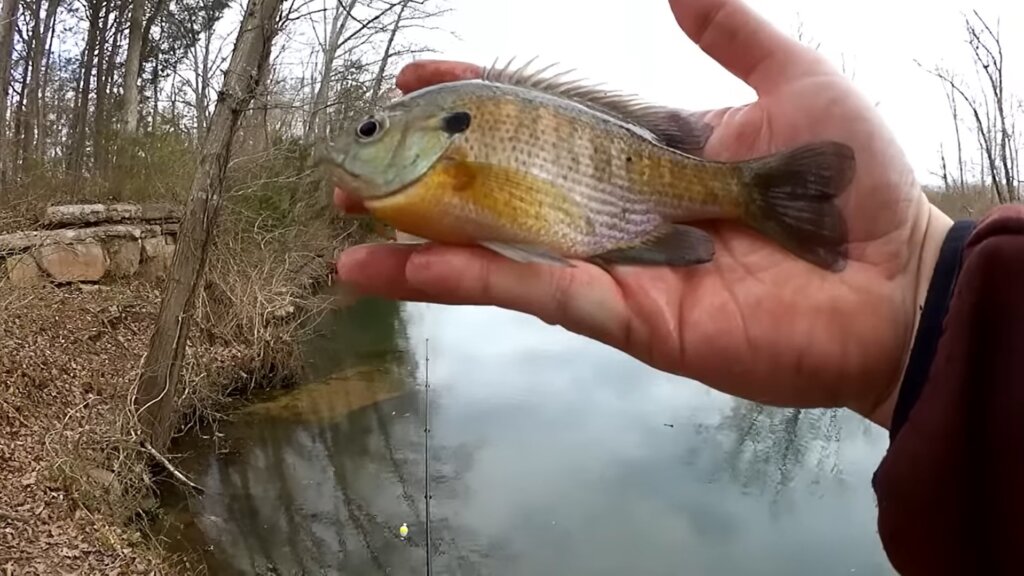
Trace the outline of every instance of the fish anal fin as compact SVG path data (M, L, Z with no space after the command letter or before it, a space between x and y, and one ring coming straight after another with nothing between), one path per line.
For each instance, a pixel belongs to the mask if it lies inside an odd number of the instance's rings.
M574 267L575 265L569 260L541 247L493 241L481 241L479 244L501 255L518 262L527 263L542 263L552 265L567 267Z
M666 224L649 237L634 246L615 249L591 257L587 260L599 265L615 265L686 267L711 262L715 253L714 241L708 233L696 227L677 224Z
M481 76L482 81L504 84L537 91L574 101L580 104L605 113L621 121L641 127L647 131L664 146L692 155L703 148L713 132L713 127L702 119L696 112L653 104L636 95L608 89L599 84L568 76L573 70L567 70L552 74L547 71L556 65L550 64L532 72L529 67L537 58L532 58L523 65L513 68L513 59L500 68L495 64L484 69Z

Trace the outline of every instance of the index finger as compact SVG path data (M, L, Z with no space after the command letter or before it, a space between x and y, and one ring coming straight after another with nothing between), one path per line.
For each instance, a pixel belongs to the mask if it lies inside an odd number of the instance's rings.
M350 194L338 187L335 187L333 193L333 200L335 207L345 214L359 214L366 213L367 210L361 201L356 195Z
M436 84L463 80L478 79L483 75L483 67L475 64L457 61L424 59L411 62L401 69L396 79L396 87L405 94Z

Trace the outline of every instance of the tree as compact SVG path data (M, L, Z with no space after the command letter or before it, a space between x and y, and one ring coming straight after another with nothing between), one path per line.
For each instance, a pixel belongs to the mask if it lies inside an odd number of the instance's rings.
M329 39L324 51L323 67L317 91L312 104L305 134L305 140L308 145L316 139L325 138L327 121L324 110L327 106L331 75L341 40L342 35L346 28L357 0L347 0L346 4L338 3L338 9L335 13L331 24Z
M964 25L978 84L972 85L948 68L937 66L927 68L917 63L942 83L956 132L957 162L955 180L960 191L966 188L964 148L961 123L961 103L966 109L969 125L976 137L980 162L977 181L991 189L998 203L1018 202L1021 198L1020 184L1019 143L1020 136L1015 123L1015 117L1021 110L1021 100L1008 92L1004 79L1004 54L998 26L992 27L975 9L970 16L964 15ZM952 179L943 153L943 180L949 188Z
M190 323L192 303L202 278L222 200L223 184L233 138L240 118L253 99L269 61L272 44L280 25L281 0L249 0L203 145L178 237L178 244L165 287L159 313L137 385L134 405L142 433L155 450L162 451L169 443L174 424L177 392Z
M20 5L19 0L2 0L0 7L0 198L3 198L6 180L7 160L10 156L7 127L8 92L13 82L12 73L12 63L14 40L14 26Z
M139 113L139 81L142 52L142 35L144 24L144 18L145 0L131 0L131 8L127 54L124 77L122 132L124 136L132 137L137 133Z

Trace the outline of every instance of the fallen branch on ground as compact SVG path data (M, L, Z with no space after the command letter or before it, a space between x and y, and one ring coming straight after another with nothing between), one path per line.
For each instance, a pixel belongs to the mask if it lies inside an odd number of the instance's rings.
M190 487L200 492L205 492L205 489L190 480L163 456L150 445L148 441L142 441L142 448L151 455L174 476L180 481Z

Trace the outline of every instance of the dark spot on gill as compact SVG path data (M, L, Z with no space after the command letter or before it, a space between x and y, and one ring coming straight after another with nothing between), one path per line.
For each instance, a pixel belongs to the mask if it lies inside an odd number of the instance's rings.
M633 157L631 156L626 156L625 160L626 160L627 163L631 163L633 161Z
M451 113L444 117L442 124L442 128L447 134L454 135L463 132L468 129L471 123L471 116L469 112L461 111Z

